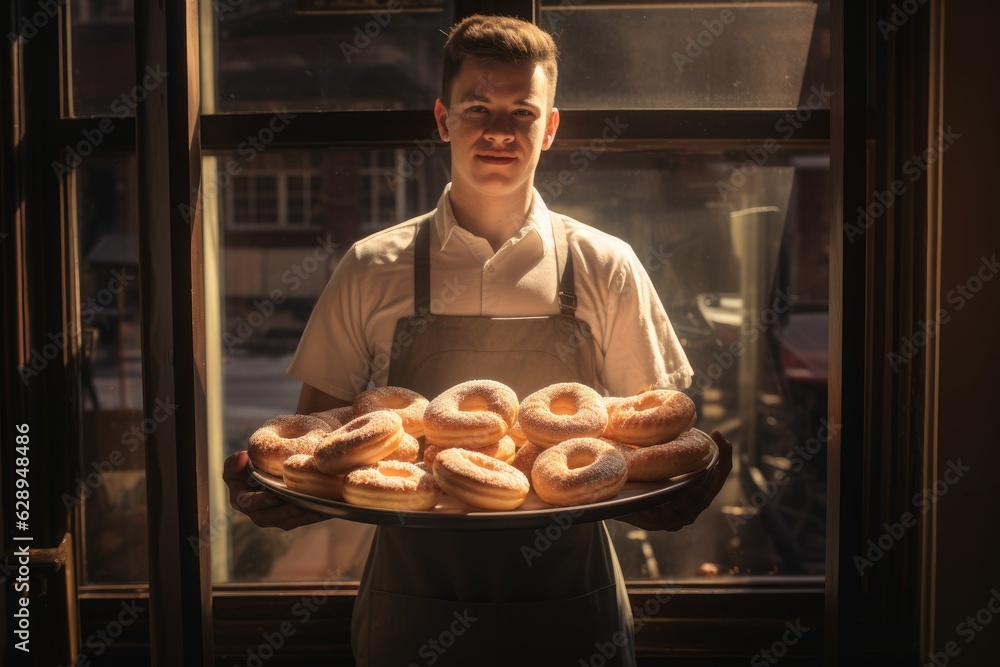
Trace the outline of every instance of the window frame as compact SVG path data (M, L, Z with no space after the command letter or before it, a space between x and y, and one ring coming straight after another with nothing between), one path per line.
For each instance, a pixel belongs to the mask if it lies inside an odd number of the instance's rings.
M872 82L846 82L843 71L867 71L873 54L846 48L848 38L869 41L877 0L849 11L842 0L831 0L833 90L838 92L829 111L816 112L787 146L829 149L832 157L830 415L846 429L830 442L831 490L826 591L816 582L734 581L732 586L684 587L684 613L656 615L656 625L667 637L673 624L716 633L718 618L729 618L748 631L746 647L756 646L786 621L788 604L825 631L826 642L847 642L839 629L863 625L856 617L866 598L853 592L861 582L851 574L850 550L863 543L862 514L874 491L848 499L840 488L868 488L865 478L875 430L883 416L863 402L873 381L864 370L876 344L867 337L871 323L868 276L892 270L874 265L870 250L879 256L876 237L858 246L843 245L843 223L872 189L859 165L870 164L867 95ZM64 266L72 238L69 183L27 182L17 174L44 173L85 130L97 131L103 118L63 118L43 101L65 98L57 76L67 12L60 8L61 34L47 33L18 48L18 57L3 65L10 90L2 109L5 128L46 127L52 132L17 144L11 131L3 139L3 191L5 211L18 211L3 222L20 260L6 265L2 280L16 296L17 325L3 331L4 358L17 360L4 374L6 414L27 415L43 429L53 460L64 460L77 444L76 346L68 346L64 371L26 389L16 371L32 348L71 310L65 278L35 281L39 266ZM289 595L321 592L311 588L226 585L212 590L203 555L185 561L182 590L167 604L139 588L111 587L81 591L79 609L82 638L88 627L102 628L128 600L143 600L167 621L157 631L141 623L129 628L110 656L126 665L128 653L149 645L154 656L171 643L203 650L216 638L221 652L245 622L281 624L273 604ZM115 119L119 130L106 136L100 152L132 152L166 139L172 160L154 175L143 161L146 178L165 175L170 203L197 202L176 183L192 180L202 150L230 150L268 119L268 114L203 115L193 144L184 143L194 99L173 97L167 116ZM617 143L615 150L646 148L710 151L748 147L771 136L781 111L622 111L632 136ZM273 142L276 147L408 148L414 139L429 136L434 124L428 110L304 113ZM195 447L204 437L197 407L177 422L180 430L164 435L165 451L181 464L150 505L160 502L174 522L199 529L207 518L200 499L194 509L179 504L187 474L198 479ZM183 51L199 35L185 23L185 7L168 9L165 19L136 15L137 28L144 19L144 33L158 38L145 47L182 66L186 77L198 77ZM189 285L196 251L175 228L183 223L171 208L156 215L166 220L166 242L178 251L168 257L167 271L174 291ZM608 110L565 110L559 140L568 149L598 135ZM197 304L187 304L191 313L173 323L170 351L198 359ZM477 9L536 17L537 2L471 1L456 1L456 19ZM51 507L43 511L43 522L54 536L60 530L59 491L72 486L72 464L52 474ZM344 618L349 622L351 588L345 588L328 609L340 647ZM62 419L45 426L45 406L52 396L69 398ZM3 18L9 33L18 18L36 9L26 0L19 0ZM175 317L184 310L164 305L165 294L149 287L144 296ZM60 244L44 243L37 230L52 229L52 219L59 219ZM642 585L629 590L636 603L648 600L662 589ZM724 664L721 652L671 664ZM214 606L219 611L243 609L240 619L203 617ZM639 634L639 651L655 658L654 642ZM160 556L185 550L164 535ZM144 271L157 261L145 243ZM163 381L197 385L193 377L174 377ZM147 362L164 372L162 355ZM186 451L177 447L187 435L191 444ZM891 479L891 470L879 469L880 478ZM30 82L48 82L43 93ZM845 443L867 443L865 448L841 446ZM182 627L171 627L178 618L186 618ZM816 657L810 652L797 657L807 661ZM205 496L203 473L198 493Z

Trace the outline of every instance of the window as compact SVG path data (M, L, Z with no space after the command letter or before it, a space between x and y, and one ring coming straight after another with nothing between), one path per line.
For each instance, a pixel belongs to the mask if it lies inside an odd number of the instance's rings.
M615 0L594 5L578 0L543 0L538 25L554 34L561 52L557 105L561 108L731 109L793 108L811 86L828 80L821 68L807 69L807 59L812 41L823 34L823 27L815 22L818 7L816 2L638 2Z
M269 2L238 2L231 0L219 0L202 4L214 19L208 29L212 47L206 100L218 113L269 112L276 108L286 108L290 111L423 108L438 88L442 61L437 37L451 25L451 16L442 2L419 0L340 2L303 2L296 0L276 0Z
M226 224L217 256L223 279L205 284L218 284L218 301L222 307L220 336L214 340L223 360L223 453L212 457L215 465L231 453L246 448L247 439L262 422L261 415L271 416L294 411L301 385L284 374L310 313L344 250L361 237L416 214L427 201L435 201L446 181L433 157L421 166L402 164L407 152L403 149L370 151L319 149L306 152L273 149L256 157L255 165L271 164L271 178L292 182L290 165L313 164L316 196L329 214L320 217L318 226L307 232L293 225L273 226L265 233L250 233L243 225ZM212 510L229 524L228 539L213 541L213 552L222 573L217 581L314 581L327 579L328 568L340 573L344 582L359 579L373 528L340 520L329 521L284 534L258 529L225 502L218 502ZM248 206L246 192L236 188L249 169L231 180L212 178L220 187L204 203L209 212L225 203ZM210 154L204 158L205 175L224 173L233 158L228 154Z
M718 427L731 436L745 460L711 514L678 535L645 533L618 523L613 532L628 579L683 581L717 570L724 575L823 576L825 469L823 455L798 449L805 443L822 446L826 411L826 296L828 289L828 154L824 148L804 148L795 126L779 114L746 149L714 142L684 155L666 148L638 149L637 144L676 140L673 127L629 127L616 109L796 107L801 97L809 114L829 106L827 97L810 93L809 86L822 91L824 50L813 45L814 34L821 43L826 26L814 27L814 18L828 16L827 7L802 2L778 4L619 5L542 7L540 25L553 28L563 53L559 93L571 134L573 106L605 107L582 140L573 135L544 156L535 183L550 206L627 239L641 254L697 372L693 389L703 429ZM226 452L241 448L256 423L294 407L298 386L283 374L314 301L335 265L339 252L314 235L250 241L231 224L222 245L225 269L223 352L228 380L224 411L244 418L226 429ZM447 178L447 157L419 129L402 148L361 152L316 148L308 162L322 164L322 188L331 214L320 229L343 249L366 234L431 208ZM585 46L603 42L621 58L652 58L617 46L629 34L638 32L662 60L718 21L726 28L698 53L703 69L660 68L672 77L658 94L641 99L623 88L603 97L594 95L595 74L616 67ZM714 89L704 77L720 76L753 34L771 35L776 30L793 32L786 51L752 59L738 93L698 98L675 91L682 83L698 90ZM267 578L311 579L324 572L329 549L278 549L261 540L259 565L270 561ZM633 61L611 80L631 79L633 90L659 90ZM251 390L246 378L272 388L255 412L238 401L265 393ZM283 299L266 318L257 304L275 289ZM325 545L338 545L342 522L331 521ZM260 156L288 164L290 155L270 148ZM318 254L323 257L306 276L303 261ZM738 133L742 118L736 115L727 131ZM242 194L230 187L225 201ZM337 562L345 573L358 567ZM227 505L215 511L233 516ZM566 62L590 63L577 69Z
M641 586L700 582L737 587L777 578L816 585L824 570L827 292L829 288L828 147L829 2L603 2L599 6L563 1L531 4L562 50L558 103L564 114L558 140L540 165L535 184L551 207L627 239L643 259L697 373L692 390L704 430L716 426L733 438L740 461L726 490L698 524L677 534L652 534L614 523L614 538L628 580ZM294 409L298 386L283 374L310 311L345 248L368 233L430 209L449 178L447 148L434 140L430 108L439 86L441 34L455 21L456 4L430 1L387 3L278 0L258 3L205 0L201 3L203 75L203 208L212 238L205 238L207 342L219 355L207 371L221 426L210 434L213 564L213 581L229 596L262 581L287 587L325 581L332 563L346 589L363 568L370 527L334 520L285 534L253 527L220 493L221 463L267 417ZM116 271L124 277L135 260L135 161L129 116L144 90L136 85L130 1L69 0L66 120L111 119L112 125L72 167L80 303L102 299ZM103 447L142 426L137 285L128 284L97 312L84 332L83 467L111 456ZM86 587L98 597L117 584L143 585L146 576L143 461L133 456L102 485L109 498L91 496L82 507ZM250 159L239 147L279 114L298 114ZM95 521L111 508L111 521Z
M135 86L134 54L124 49L134 43L133 12L133 0L69 0L66 5L70 19L71 40L68 67L70 92L66 111L69 116L120 117L134 115L136 103L145 96L142 88Z
M139 317L138 234L135 204L135 160L130 156L103 156L87 159L72 175L77 197L74 210L79 292L79 318L82 334L81 380L83 417L80 460L89 464L82 467L75 493L63 502L82 509L84 563L79 572L85 585L118 584L139 584L148 580L147 562L144 442L153 425L145 423L142 410L142 383L141 326Z
M235 229L279 229L283 228L314 229L321 226L323 207L322 175L318 164L303 163L299 164L277 161L270 154L262 154L255 158L255 164L225 178L225 183L232 183L225 191L224 201L226 226ZM228 165L239 164L236 157L229 157Z

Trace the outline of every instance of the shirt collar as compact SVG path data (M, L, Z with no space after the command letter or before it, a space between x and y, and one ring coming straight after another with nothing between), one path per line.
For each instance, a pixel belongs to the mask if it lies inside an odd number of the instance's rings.
M541 242L544 254L552 251L554 247L549 209L537 190L533 188L532 203L524 226L514 234L513 238L520 242L530 235L535 234ZM440 249L444 250L459 225L454 215L449 196L451 185L449 182L445 187L433 216L433 225L440 243Z

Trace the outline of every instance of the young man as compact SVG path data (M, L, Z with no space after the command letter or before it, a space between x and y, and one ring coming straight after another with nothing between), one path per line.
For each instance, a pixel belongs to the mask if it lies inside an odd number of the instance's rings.
M633 395L649 387L684 388L693 373L652 285L634 251L621 240L548 210L532 183L541 152L553 144L560 117L553 105L557 78L556 47L548 33L517 19L473 16L454 27L446 43L442 97L433 110L442 139L451 145L452 179L433 211L357 242L338 265L307 326L288 373L303 382L298 411L305 414L347 404L370 384L407 386L430 397L465 379L490 378L508 383L520 396L557 381L578 381L619 396ZM603 665L633 665L632 617L621 572L603 522L565 525L543 554L526 558L524 548L536 544L536 530L436 530L378 527L353 615L352 642L358 665L457 664L577 665L588 664L600 646ZM722 459L704 485L660 508L626 519L642 527L675 530L692 522L711 502L731 469L731 445L716 432ZM234 505L260 524L288 528L320 518L245 488L245 453L227 460L226 477ZM430 644L448 633L449 643Z

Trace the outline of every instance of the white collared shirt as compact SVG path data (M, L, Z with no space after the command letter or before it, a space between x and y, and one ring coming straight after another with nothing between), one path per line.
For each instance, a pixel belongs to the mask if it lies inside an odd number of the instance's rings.
M534 191L531 210L523 226L494 253L489 242L458 226L449 202L450 185L446 187L434 211L376 233L357 242L344 254L314 309L287 372L291 376L337 398L350 401L372 381L376 387L387 383L389 365L400 350L392 348L397 321L414 314L413 244L418 222L431 216L431 314L518 317L558 314L556 260L549 212L538 191ZM681 388L689 386L692 370L643 265L627 242L563 215L574 266L578 316L591 326L599 380L610 395L629 396L649 388Z

